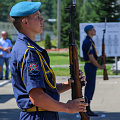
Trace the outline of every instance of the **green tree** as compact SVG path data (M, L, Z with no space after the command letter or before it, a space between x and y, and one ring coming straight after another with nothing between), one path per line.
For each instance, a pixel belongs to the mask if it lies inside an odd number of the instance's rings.
M11 7L15 4L19 2L23 1L25 0L1 0L0 3L0 21L6 21L4 22L8 21L9 23L10 19L9 14Z
M61 47L68 47L69 43L69 37L70 23L70 11L69 10L65 10L65 8L70 6L71 4L72 6L72 0L70 1L62 1L61 6ZM82 4L82 2L81 1L77 1L76 6L76 16L74 18L74 28L75 38L76 44L79 44L79 25L80 21L79 16L79 11Z
M47 32L45 39L45 44L44 42L45 49L51 49L52 45L50 40L50 36Z
M91 19L91 11L93 15L93 13L94 13L93 17L95 15L96 17L96 13L92 10L92 8L90 0L86 0L86 2L82 4L81 9L79 11L79 19L81 23L86 23L84 22L88 23L86 22L92 22L90 21ZM96 20L98 18L97 16Z
M39 0L41 1L37 0L31 0L34 2L41 2L42 3L40 11L44 13L45 13L44 19L46 20L50 18L53 19L54 18L55 19L57 15L57 0ZM0 21L10 21L8 20L9 16L9 12L12 6L17 3L19 2L26 1L24 0L1 0L0 3Z
M41 8L40 9L41 15L44 19L44 29L47 30L53 30L53 23L49 22L48 23L48 19L56 19L57 15L57 0L43 0L39 1L41 2ZM33 0L35 2L40 0Z
M94 2L92 2L92 6L93 10L91 13L91 21L93 22L97 21L100 22L104 22L105 21L105 17L106 17L108 22L117 22L119 17L120 17L119 11L119 7L120 7L117 3L117 0L94 0Z

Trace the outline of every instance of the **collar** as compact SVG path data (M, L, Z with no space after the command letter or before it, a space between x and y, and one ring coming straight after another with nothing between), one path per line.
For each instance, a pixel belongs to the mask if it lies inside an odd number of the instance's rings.
M32 46L40 52L42 52L46 50L40 47L33 41L29 38L23 34L22 33L18 33L18 39L26 42L28 46L29 45Z
M4 40L3 40L2 36L1 39L2 41L6 41L7 39L7 38Z
M86 39L94 43L94 41L92 40L93 39L88 36L86 36Z

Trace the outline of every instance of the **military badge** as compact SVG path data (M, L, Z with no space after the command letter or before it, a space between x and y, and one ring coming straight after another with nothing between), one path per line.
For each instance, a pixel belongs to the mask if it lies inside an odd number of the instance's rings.
M29 75L40 75L39 67L38 62L28 62L28 71Z
M93 49L91 45L90 50L92 50Z

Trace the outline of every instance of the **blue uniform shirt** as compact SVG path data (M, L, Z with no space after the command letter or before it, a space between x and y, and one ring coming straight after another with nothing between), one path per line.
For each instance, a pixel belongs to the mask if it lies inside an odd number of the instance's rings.
M97 61L98 56L97 58L97 53L94 42L89 36L86 36L85 41L84 39L82 47L84 60L85 62L85 66L84 66L86 78L87 83L85 87L85 96L86 96L88 100L88 104L90 104L90 99L91 101L94 93L95 88L96 74L97 67L91 63L91 61L89 59L89 55L92 54L93 54L94 57Z
M3 40L3 38L1 38L0 41L0 46L4 47L2 48L12 47L12 44L10 40L9 39ZM10 50L7 50L10 52L8 53L4 51L2 51L2 54L4 58L10 58L11 56ZM0 53L1 55L1 50Z
M43 71L41 65L40 60L35 50L38 50L43 56L49 66L50 66L50 61L47 53L46 50L43 49L39 47L36 43L31 40L26 36L21 33L19 33L15 44L13 47L11 54L11 60L10 64L11 68L11 77L13 88L14 93L18 107L22 109L25 109L33 107L33 105L31 101L30 102L29 94L30 90L34 88L43 88L44 92L54 99L58 101L59 101L59 95L56 89L52 89L47 83L44 78L43 73ZM34 47L32 50L32 48L27 51L24 62L23 67L23 79L24 83L22 82L21 75L21 70L23 58L24 55L26 50L28 49L28 43L29 45ZM48 71L47 74L49 81L53 86L52 75L47 69L46 64L45 66L45 70ZM25 82L25 86L24 84Z
M98 55L97 57L97 53L94 42L89 36L86 36L85 40L83 42L82 47L83 53L84 61L89 61L89 57L88 56L89 54L93 54L94 57L97 61Z

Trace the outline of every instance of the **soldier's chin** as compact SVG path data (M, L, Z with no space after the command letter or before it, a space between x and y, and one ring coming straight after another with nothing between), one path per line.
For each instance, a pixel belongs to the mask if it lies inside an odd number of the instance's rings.
M43 30L39 30L41 31L39 33L43 32Z

